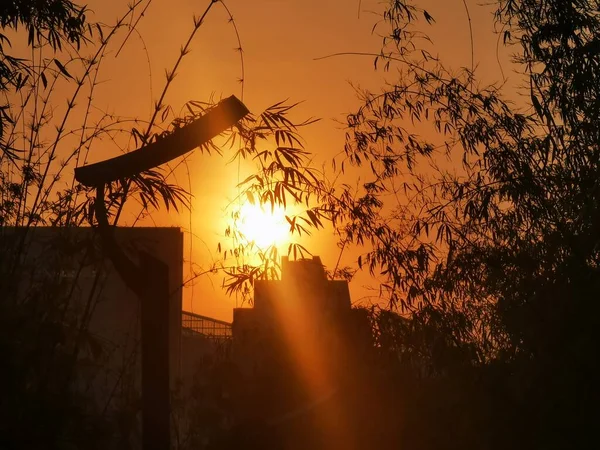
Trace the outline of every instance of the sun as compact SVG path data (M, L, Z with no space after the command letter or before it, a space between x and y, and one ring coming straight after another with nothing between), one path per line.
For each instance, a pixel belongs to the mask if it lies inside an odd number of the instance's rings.
M252 242L257 246L262 249L283 244L289 240L290 226L285 217L285 209L277 205L272 209L270 205L262 205L246 203L241 208L239 216L238 229L248 242Z

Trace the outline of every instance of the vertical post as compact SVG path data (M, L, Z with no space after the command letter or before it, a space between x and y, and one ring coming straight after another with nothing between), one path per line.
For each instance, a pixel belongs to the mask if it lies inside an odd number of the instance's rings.
M141 310L142 380L142 450L170 450L170 397L169 370L169 287L168 267L165 263L145 252L140 252L141 262L141 284L144 294L140 296Z

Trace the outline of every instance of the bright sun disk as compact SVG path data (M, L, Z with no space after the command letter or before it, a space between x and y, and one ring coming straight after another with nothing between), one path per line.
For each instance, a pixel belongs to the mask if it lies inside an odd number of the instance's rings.
M288 238L290 226L285 217L285 210L281 207L277 206L272 210L270 205L263 206L256 204L245 203L240 210L239 223L239 230L249 242L253 242L259 247L264 249L272 245L279 245L285 242Z

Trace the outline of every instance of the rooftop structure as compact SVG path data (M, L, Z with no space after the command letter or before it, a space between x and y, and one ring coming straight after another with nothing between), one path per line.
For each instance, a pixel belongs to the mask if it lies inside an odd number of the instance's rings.
M253 308L234 308L233 325L232 357L248 390L250 423L266 424L262 430L266 442L277 441L281 448L317 448L319 441L336 444L335 448L350 448L352 419L346 412L351 408L353 399L360 390L355 380L367 360L365 356L371 347L370 328L366 310L352 309L348 284L346 280L329 280L319 257L294 261L283 258L281 280L255 281ZM258 437L257 446L264 445Z
M191 337L198 336L208 339L219 341L226 341L232 339L232 324L228 322L223 321L186 311L182 311L182 335Z
M243 370L249 373L265 365L265 359L275 346L302 346L308 357L313 356L307 348L323 345L325 341L331 342L340 336L336 331L349 322L349 317L353 315L347 280L328 280L320 258L316 256L311 259L291 261L287 257L282 258L282 273L281 280L257 280L254 286L254 303L252 308L234 308L232 329L233 339L233 357ZM283 352L296 353L289 348Z

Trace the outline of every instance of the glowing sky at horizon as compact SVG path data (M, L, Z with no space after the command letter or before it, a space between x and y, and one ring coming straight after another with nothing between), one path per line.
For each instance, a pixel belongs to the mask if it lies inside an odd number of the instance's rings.
M231 0L226 2L233 16L240 35L244 59L244 102L252 112L261 112L265 107L285 99L295 102L302 101L293 117L299 120L314 116L324 119L302 131L307 150L314 155L314 165L330 168L330 159L344 149L344 117L360 105L353 84L365 88L376 89L396 74L373 71L373 57L341 56L322 59L317 58L340 52L379 52L380 38L371 32L377 17L369 11L381 11L380 0L307 0L303 1L263 0ZM176 1L153 0L139 25L117 57L118 46L110 48L99 75L100 84L95 93L98 108L123 116L147 119L164 83L164 70L172 67L184 42L192 29L192 16L200 16L209 1L185 0ZM174 174L174 179L193 194L191 211L178 214L157 211L138 225L181 226L186 233L184 272L190 273L215 261L217 244L223 241L227 205L235 198L237 184L249 166L226 163L233 154L226 150L223 158L194 151ZM211 11L193 42L191 53L181 63L174 82L165 99L177 115L181 113L183 104L189 100L207 100L213 93L217 98L234 94L241 98L239 43L225 10L217 4ZM462 0L427 0L420 2L437 20L428 30L435 43L435 51L455 69L472 66L468 21ZM497 36L493 32L493 20L489 9L469 0L474 38L474 63L485 82L500 80L499 61L507 61L507 50L497 53ZM184 289L184 309L230 321L235 300L226 296L221 287L221 277L209 276ZM329 231L314 233L313 247L328 268L336 265L340 251ZM89 0L90 19L111 23L126 10L126 3ZM351 286L354 301L365 295L362 286L368 282L368 276L359 274ZM93 157L97 160L116 155L121 150L107 141L105 148ZM346 251L340 261L341 266L355 264L357 252ZM503 72L510 76L510 69L505 66Z

